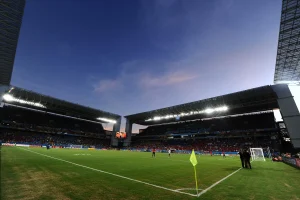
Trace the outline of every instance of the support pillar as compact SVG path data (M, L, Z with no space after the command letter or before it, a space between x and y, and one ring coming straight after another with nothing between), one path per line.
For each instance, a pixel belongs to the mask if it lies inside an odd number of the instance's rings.
M117 121L113 126L113 132L119 132L120 131L121 121L121 117L120 117L115 121Z
M111 137L111 146L116 147L118 146L119 141L116 137L116 132L119 132L120 131L121 121L121 117L120 117L115 121L117 121L113 126L113 131Z
M300 127L300 114L295 101L294 97L291 92L288 85L286 84L280 84L272 86L273 90L276 92L277 96L277 100L283 120L288 131L289 135L289 136L294 147L295 148L300 148L300 131L299 133Z
M124 146L130 146L131 142L132 131L132 127L133 123L128 119L126 119L126 123L125 130L127 137L124 141Z

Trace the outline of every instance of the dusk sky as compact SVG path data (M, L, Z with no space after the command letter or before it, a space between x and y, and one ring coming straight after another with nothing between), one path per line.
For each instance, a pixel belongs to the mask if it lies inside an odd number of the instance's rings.
M279 30L281 7L281 0L140 0L27 0L17 51L11 84L20 87L65 100L122 115L132 114L212 97L273 83ZM126 120L122 118L122 128ZM135 126L133 131L136 132L139 127ZM109 124L103 127L110 128Z

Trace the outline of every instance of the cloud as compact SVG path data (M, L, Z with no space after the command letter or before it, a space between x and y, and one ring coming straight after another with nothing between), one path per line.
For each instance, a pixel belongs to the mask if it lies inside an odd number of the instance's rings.
M111 91L118 89L122 87L122 82L119 80L113 80L107 79L105 80L101 80L96 84L94 84L94 91L100 93L104 92Z
M185 72L176 71L178 72L169 72L168 74L161 76L154 75L143 77L142 78L140 84L146 87L146 88L153 87L171 86L188 81L189 81L196 78L198 76L191 73Z
M175 64L172 62L165 62L159 63L160 69L157 68L158 63L154 61L134 61L127 61L121 64L120 63L121 69L115 78L112 79L94 80L93 86L94 92L101 93L105 92L107 96L110 94L114 95L116 91L120 92L125 91L124 88L131 88L131 93L134 91L138 91L142 95L153 91L153 89L160 88L164 87L165 89L178 88L178 85L186 83L198 77L198 73L193 70L194 65L189 65L182 70L184 65L188 64L183 61L179 61ZM152 67L156 65L156 68ZM143 68L140 67L143 66Z

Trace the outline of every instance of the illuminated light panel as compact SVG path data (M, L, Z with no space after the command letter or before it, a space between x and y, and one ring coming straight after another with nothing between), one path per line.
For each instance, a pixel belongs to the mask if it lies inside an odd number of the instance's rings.
M4 94L3 97L4 100L8 102L17 102L23 104L25 104L33 106L42 108L46 108L46 106L45 106L40 103L33 102L20 99L18 99L9 94Z
M274 109L273 111L276 123L277 122L282 122L283 121L281 113L279 109Z
M96 119L100 120L111 123L115 124L117 122L115 120L104 118L100 118L100 117Z
M181 113L177 115L172 115L160 116L156 116L152 118L150 118L144 121L147 121L145 122L152 121L158 121L162 119L166 119L175 118L179 116L187 116L199 114L205 113L210 114L214 112L224 112L228 110L228 107L226 106L221 106L223 107L210 108L204 109L206 110L198 111L191 111L188 113Z
M209 108L204 111L209 114L210 113L212 113L216 110Z

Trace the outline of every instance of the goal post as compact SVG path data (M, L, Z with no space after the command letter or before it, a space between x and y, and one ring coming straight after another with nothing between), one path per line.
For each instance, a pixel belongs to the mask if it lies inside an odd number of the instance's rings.
M264 153L262 148L250 148L250 150L252 161L265 161Z

